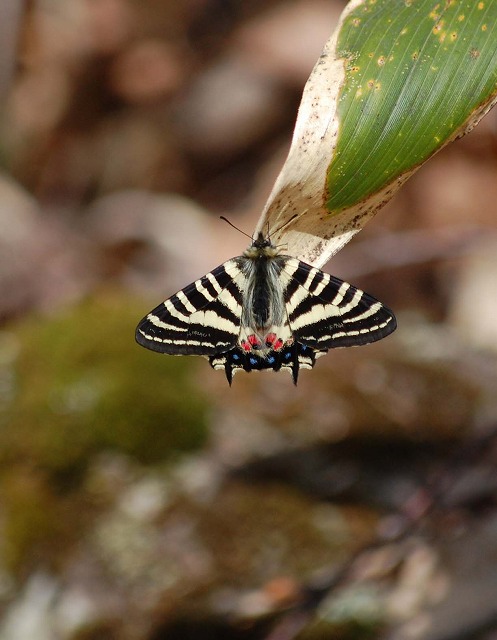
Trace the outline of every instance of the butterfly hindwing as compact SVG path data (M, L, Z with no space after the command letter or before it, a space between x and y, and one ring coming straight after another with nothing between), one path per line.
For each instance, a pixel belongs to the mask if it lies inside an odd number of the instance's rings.
M392 312L373 297L345 282L294 258L289 258L286 262L282 274L287 280L284 296L289 322L295 340L314 349L326 349L362 345L376 341L390 334L396 327L396 321Z
M226 262L166 300L148 314L139 324L136 331L136 339L138 343L152 350L173 355L209 355L228 350L238 342L245 284L245 277L239 266L237 261L233 259Z
M300 343L295 342L279 350L270 350L265 353L247 352L240 348L236 347L224 353L214 355L209 358L211 366L215 369L224 369L229 383L231 384L234 372L242 369L246 371L270 369L278 372L282 369L289 370L296 385L300 368L312 369L317 358L325 354L328 349L316 350Z

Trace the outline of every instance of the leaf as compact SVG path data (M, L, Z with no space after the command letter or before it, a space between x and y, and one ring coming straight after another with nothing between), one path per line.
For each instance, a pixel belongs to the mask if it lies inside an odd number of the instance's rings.
M361 229L419 167L448 143L470 131L497 101L497 2L460 0L353 0L346 8L334 33L327 43L305 87L289 154L266 205L256 231L269 229L273 243L287 245L288 253L320 268Z

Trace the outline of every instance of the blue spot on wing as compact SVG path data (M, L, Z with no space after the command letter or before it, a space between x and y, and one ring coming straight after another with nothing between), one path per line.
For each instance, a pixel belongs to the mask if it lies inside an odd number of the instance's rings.
M316 350L309 346L298 342L294 342L280 350L268 349L264 355L259 352L248 352L240 347L236 347L226 352L218 354L209 358L211 365L217 368L224 367L227 379L230 384L235 371L242 369L248 372L255 370L265 370L272 369L277 372L283 369L289 370L296 384L300 367L304 366L309 368L314 366L316 354L326 353L326 349Z

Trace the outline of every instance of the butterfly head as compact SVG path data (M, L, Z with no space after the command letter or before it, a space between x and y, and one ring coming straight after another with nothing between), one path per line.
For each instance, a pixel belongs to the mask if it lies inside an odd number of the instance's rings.
M260 231L257 236L243 254L247 258L253 259L260 258L273 258L279 254L279 250L274 246L269 238L264 236Z

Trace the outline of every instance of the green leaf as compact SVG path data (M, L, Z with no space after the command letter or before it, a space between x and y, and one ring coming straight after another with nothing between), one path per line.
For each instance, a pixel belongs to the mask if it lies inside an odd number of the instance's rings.
M287 245L288 253L320 267L362 228L420 166L445 145L468 132L497 101L497 2L460 0L353 0L346 8L334 33L327 43L305 87L289 154L259 221L256 231L269 229L273 242Z
M457 134L478 109L495 95L497 80L497 3L492 1L438 2L428 1L396 2L380 0L362 3L348 15L341 28L337 44L339 56L347 60L345 82L340 91L337 112L340 124L338 144L328 174L328 195L326 205L329 211L339 210L355 204L425 161Z

